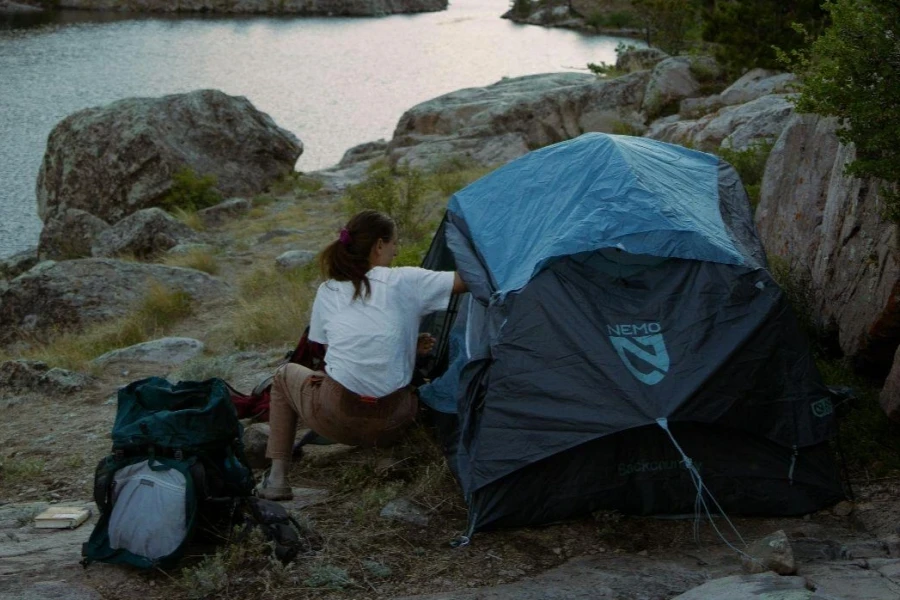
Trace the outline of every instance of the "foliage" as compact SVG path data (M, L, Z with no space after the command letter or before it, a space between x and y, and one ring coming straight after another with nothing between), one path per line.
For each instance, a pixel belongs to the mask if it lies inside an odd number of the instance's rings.
M168 193L160 203L163 208L170 211L179 208L190 211L194 211L217 204L223 199L215 187L217 182L216 176L210 175L201 176L189 167L184 167L173 175L172 184Z
M631 11L620 11L606 12L597 10L593 12L585 18L586 25L599 29L603 28L618 29L634 29L639 28L644 24L638 15Z
M200 356L183 363L173 372L171 376L173 380L196 381L203 381L211 378L216 377L229 381L234 379L236 363L232 357L210 356Z
M614 78L624 74L624 72L617 69L616 65L603 62L598 64L594 63L588 63L587 68L596 75L610 78ZM616 47L615 51L617 58L621 58L622 55L636 49L635 45L619 42Z
M685 49L689 31L695 26L699 17L699 6L696 0L633 0L633 9L643 26L645 32L647 44L657 47L670 54L675 55Z
M488 173L492 169L482 166L471 158L453 157L432 165L429 169L428 184L439 192L444 198L448 198L464 187Z
M513 15L517 17L524 18L529 16L532 10L532 0L513 0L512 5L511 11Z
M45 464L42 459L32 458L8 458L0 462L0 481L23 483L37 478L44 472Z
M280 178L270 186L269 190L272 194L281 195L293 192L296 198L317 192L322 188L324 184L320 179L308 176L298 172L291 171Z
M754 209L759 201L760 188L768 157L775 143L768 141L758 141L743 150L736 150L725 147L720 148L717 153L721 158L732 165L739 174L750 199L751 205Z
M820 357L816 362L826 385L848 387L853 391L851 397L836 403L835 412L838 421L840 449L847 464L851 478L858 480L870 477L897 476L900 472L900 425L889 420L879 403L879 384L856 375L845 360Z
M800 111L838 117L842 124L837 136L845 143L853 143L856 148L856 159L847 166L847 173L859 177L872 176L894 184L900 182L900 150L896 141L900 133L900 15L895 3L889 0L832 0L824 4L832 23L819 38L814 41L808 52L798 51L781 53L782 59L800 74L803 87L797 106ZM900 221L900 194L890 187L883 189L887 202L886 216Z
M398 166L393 172L385 162L376 162L369 168L367 177L363 182L349 187L343 200L345 211L349 216L365 209L376 210L390 216L396 224L403 240L418 241L429 232L428 220L431 215L426 199L429 186L423 171L403 165Z
M805 37L793 28L792 23L799 23L812 32L819 32L825 24L825 14L820 5L822 0L743 0L739 2L731 1L717 1L711 9L704 10L703 40L716 43L715 57L733 77L755 67L773 69L779 67L775 47L789 51L801 48L807 43Z

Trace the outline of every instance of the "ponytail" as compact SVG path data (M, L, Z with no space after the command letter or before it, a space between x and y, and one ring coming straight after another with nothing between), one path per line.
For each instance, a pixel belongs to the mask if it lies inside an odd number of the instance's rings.
M365 210L353 216L341 231L338 239L327 246L320 255L320 264L324 277L338 281L351 281L354 287L354 300L360 297L368 297L371 292L371 287L367 274L371 267L369 260L372 249L379 239L388 242L395 236L395 224L391 218L374 210Z

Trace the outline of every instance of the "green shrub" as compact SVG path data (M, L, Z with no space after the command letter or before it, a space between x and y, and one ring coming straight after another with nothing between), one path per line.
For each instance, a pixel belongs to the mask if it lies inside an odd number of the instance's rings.
M767 160L775 143L768 141L759 141L742 150L735 150L725 147L720 148L717 153L721 158L732 165L740 176L750 198L751 206L755 209L759 201L760 190Z
M168 193L161 202L161 206L170 211L178 208L194 211L220 203L222 198L216 188L217 178L212 175L199 176L191 167L185 167L173 174L172 185Z
M349 216L366 209L376 210L390 216L395 222L404 240L417 242L427 233L429 216L432 212L427 204L428 183L424 174L421 170L403 165L398 166L393 173L385 162L376 162L369 168L367 177L363 182L349 187L343 200L345 211Z
M593 12L585 19L585 23L590 26L597 28L628 29L640 28L643 24L640 18L634 12L626 11L619 11L607 12L598 10Z
M677 54L687 47L689 33L697 24L699 17L699 6L697 0L632 0L633 9L641 22L644 29L647 43L673 55Z
M900 223L900 198L895 185L900 182L900 150L896 141L900 135L900 57L900 12L893 0L831 0L823 5L831 20L831 24L820 37L813 42L809 51L781 52L781 59L799 74L804 87L796 106L800 111L838 117L841 123L838 135L842 142L855 144L857 158L847 166L847 173L855 176L880 178L889 184L882 189L886 202L885 216ZM810 32L810 28L797 28L800 33Z
M806 46L806 38L792 27L797 21L813 32L820 32L825 23L825 14L820 5L822 0L743 0L739 2L715 2L713 10L704 11L703 40L715 43L715 55L720 64L724 65L732 77L738 76L745 71L757 67L772 69L779 68L776 47L789 51Z

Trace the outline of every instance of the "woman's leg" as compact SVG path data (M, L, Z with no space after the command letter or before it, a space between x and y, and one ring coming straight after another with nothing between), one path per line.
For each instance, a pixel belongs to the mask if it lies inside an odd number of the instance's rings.
M296 364L290 363L279 368L274 377L270 397L270 434L267 446L266 456L272 459L272 465L267 484L268 488L286 487L286 477L290 464L293 444L296 433L300 402L301 387L313 370Z

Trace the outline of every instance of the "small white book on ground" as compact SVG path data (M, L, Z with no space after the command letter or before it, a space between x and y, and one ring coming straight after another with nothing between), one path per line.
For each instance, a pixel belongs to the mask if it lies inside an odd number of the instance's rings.
M34 522L36 528L64 529L77 527L86 521L91 516L91 512L90 508L78 507L52 506L47 509L35 517Z

